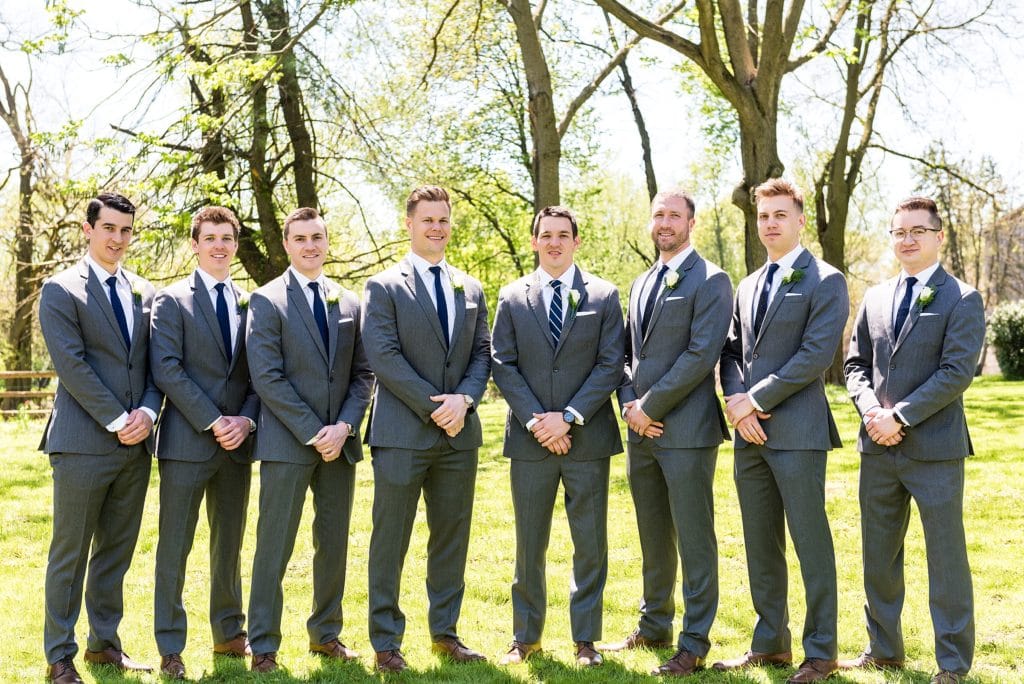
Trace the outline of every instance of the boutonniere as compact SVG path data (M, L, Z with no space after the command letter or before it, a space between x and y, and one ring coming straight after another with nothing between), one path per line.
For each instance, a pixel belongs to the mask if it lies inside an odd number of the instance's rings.
M464 292L465 288L464 282L461 276L457 275L451 275L450 278L453 291L458 292Z
M919 309L923 309L933 302L936 293L934 288L926 285L920 292L917 302Z
M580 292L575 289L570 289L568 294L570 307L571 310L575 311L579 305L581 297Z
M675 289L679 283L680 277L679 273L676 271L669 271L665 276L665 287L669 289Z
M237 300L237 312L239 315L247 309L249 305L249 295L245 293L239 293Z
M787 268L782 280L782 284L790 284L800 282L804 276L804 271L800 269Z
M143 294L142 290L140 286L137 282L132 282L132 288L131 290L134 302L141 304L142 300Z
M340 290L335 290L327 293L326 300L328 306L333 305L337 305L339 301L340 295Z

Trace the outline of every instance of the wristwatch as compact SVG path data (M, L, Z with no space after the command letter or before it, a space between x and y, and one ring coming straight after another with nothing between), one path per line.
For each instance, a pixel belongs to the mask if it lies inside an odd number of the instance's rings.
M471 408L474 406L474 402L473 397L467 394L463 395L466 405Z
M562 413L562 417L565 422L571 425L576 423L576 416L570 410L566 410Z

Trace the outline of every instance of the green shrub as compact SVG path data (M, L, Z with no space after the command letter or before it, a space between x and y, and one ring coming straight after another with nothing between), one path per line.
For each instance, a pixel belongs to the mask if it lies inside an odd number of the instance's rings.
M998 364L1005 379L1010 380L1024 379L1024 299L999 305L993 312L989 320L988 327L989 342L995 347Z

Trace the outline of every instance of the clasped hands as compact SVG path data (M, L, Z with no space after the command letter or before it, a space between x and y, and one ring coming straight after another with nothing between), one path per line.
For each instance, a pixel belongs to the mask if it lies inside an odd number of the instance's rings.
M136 408L129 413L125 423L121 429L116 431L116 435L121 443L126 446L131 446L140 443L148 437L153 427L153 421L149 414L140 408Z
M448 437L454 437L460 433L465 423L465 417L468 411L468 405L464 394L441 394L428 397L430 400L441 404L430 415L435 424L447 433Z
M753 404L748 393L738 393L731 395L725 396L726 404L726 416L729 422L736 430L744 440L751 444L762 445L766 444L767 436L760 422L770 418L771 414L757 410Z
M629 428L639 435L649 438L656 438L662 436L664 432L664 424L659 421L654 421L639 405L638 400L633 400L623 404L624 412L624 417Z
M565 421L561 412L547 412L543 413L534 413L533 418L537 421L533 425L531 430L533 435L544 448L557 455L566 455L571 447L571 438L569 434L570 424Z
M893 446L902 441L904 434L903 426L895 417L895 411L891 409L886 409L879 407L873 407L864 414L863 418L868 436L875 442L882 446Z
M250 432L249 418L241 416L221 416L213 425L211 429L216 440L223 449L230 451L234 450L241 446Z

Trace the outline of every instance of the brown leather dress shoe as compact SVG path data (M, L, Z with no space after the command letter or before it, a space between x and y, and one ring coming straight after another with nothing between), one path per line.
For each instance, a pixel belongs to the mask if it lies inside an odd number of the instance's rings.
M261 654L255 654L252 656L250 669L254 672L264 674L274 672L279 668L276 660L277 654L275 651Z
M323 657L345 661L357 660L359 657L358 653L350 649L338 640L334 639L322 644L309 644L309 651L311 654L318 655Z
M215 644L213 649L215 654L231 657L241 658L251 656L252 653L246 632L243 632L232 639L226 642Z
M469 648L457 638L447 636L443 636L432 643L432 651L436 654L442 655L457 663L465 663L487 661L485 656Z
M723 671L753 667L765 666L780 667L790 667L792 664L792 656L791 652L783 652L772 654L750 651L738 658L715 662L711 667L716 670Z
M637 649L647 649L670 648L673 644L668 641L650 639L641 634L640 630L638 627L628 636L624 640L603 645L601 650L614 652Z
M73 656L67 656L47 666L47 680L56 684L83 684L83 680L80 677L75 667L73 660Z
M163 656L161 659L160 671L162 675L172 679L182 680L185 679L185 667L180 654L173 653Z
M499 660L499 665L503 666L520 664L524 662L533 655L542 651L540 643L529 644L517 641L513 641L508 652Z
M863 653L856 658L847 660L838 660L837 667L842 670L855 669L882 669L899 670L903 669L904 665L903 661L891 659L878 658L868 653Z
M930 684L960 684L963 680L964 676L950 671L942 670L931 678Z
M594 643L589 641L575 642L577 664L582 667L593 667L600 666L603 662L603 658L594 646Z
M110 665L123 672L127 671L138 672L153 672L150 666L134 661L124 652L111 647L100 651L85 651L84 659L89 663L99 665Z
M797 671L787 680L787 684L804 684L810 682L816 682L825 680L832 676L837 670L837 661L831 660L812 658L808 658L803 661Z
M396 673L404 671L408 667L401 652L397 649L376 652L376 669L381 672L388 673Z
M699 671L704 669L705 659L694 654L685 649L679 649L671 658L659 667L651 672L652 675L661 676L689 676L694 674Z

